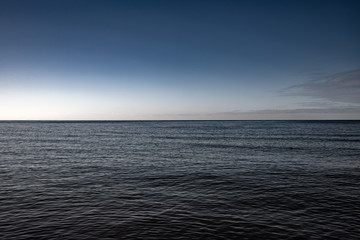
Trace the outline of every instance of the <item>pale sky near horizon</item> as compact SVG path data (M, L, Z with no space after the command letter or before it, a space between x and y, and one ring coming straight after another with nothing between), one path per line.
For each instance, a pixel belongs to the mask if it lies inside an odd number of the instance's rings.
M360 1L259 1L212 1L168 1L156 0L110 1L77 0L49 1L1 0L0 5L0 120L116 120L209 119L360 119Z

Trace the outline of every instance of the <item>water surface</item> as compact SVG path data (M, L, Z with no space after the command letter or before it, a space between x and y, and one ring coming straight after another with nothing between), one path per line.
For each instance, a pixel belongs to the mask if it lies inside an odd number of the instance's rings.
M0 239L227 239L360 239L360 121L152 121L140 122L0 122Z

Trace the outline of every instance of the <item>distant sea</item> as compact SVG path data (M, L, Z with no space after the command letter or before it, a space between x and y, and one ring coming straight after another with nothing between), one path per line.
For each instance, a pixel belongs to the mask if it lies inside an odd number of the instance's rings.
M1 121L0 126L0 239L8 240L29 239L109 239L347 239L360 239L360 121L175 121L73 122Z

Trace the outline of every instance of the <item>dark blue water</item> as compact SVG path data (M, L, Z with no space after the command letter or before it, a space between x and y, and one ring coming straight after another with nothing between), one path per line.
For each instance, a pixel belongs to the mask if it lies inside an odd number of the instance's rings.
M0 239L8 240L15 239L360 239L360 121L179 121L175 122L0 122Z

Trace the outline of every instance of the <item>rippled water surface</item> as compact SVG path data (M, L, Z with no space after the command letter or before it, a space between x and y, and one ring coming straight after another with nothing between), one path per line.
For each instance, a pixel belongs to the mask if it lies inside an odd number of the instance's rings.
M176 121L172 122L0 122L0 239L8 240L15 239L360 239L360 121Z

